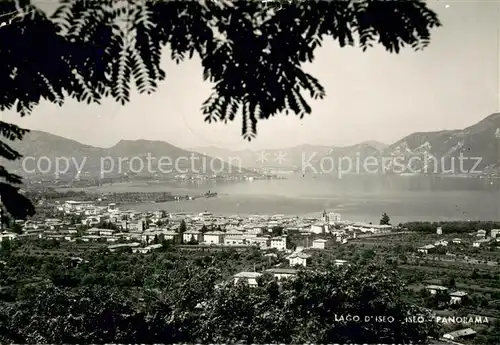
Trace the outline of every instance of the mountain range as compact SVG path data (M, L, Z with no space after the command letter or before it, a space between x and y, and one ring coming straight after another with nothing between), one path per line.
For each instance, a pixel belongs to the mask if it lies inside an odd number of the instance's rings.
M163 161L163 170L174 170L167 175L177 175L181 173L230 174L252 174L251 169L279 168L295 170L303 170L305 161L311 166L310 172L327 170L337 171L339 167L328 166L333 162L338 162L342 159L365 162L370 156L379 162L385 160L384 167L388 168L395 167L395 159L413 168L426 168L426 172L442 173L450 170L451 164L455 164L454 173L459 173L459 158L463 158L462 168L467 171L496 171L500 166L500 113L494 113L477 123L463 129L413 133L389 145L372 141L345 147L336 147L306 144L288 148L267 150L231 150L214 147L202 147L190 149L183 149L162 141L134 140L122 140L110 148L101 148L82 144L73 140L36 130L29 132L23 141L7 143L26 157L46 157L54 163L56 157L73 157L69 174L78 172L78 167L86 157L83 174L94 176L100 175L102 164L108 175L135 174L153 177L162 173L157 160L162 157L169 157L170 161ZM7 162L6 167L15 170L23 176L21 161ZM151 159L151 169L147 168L147 155L156 159ZM34 163L26 164L28 169L33 169ZM130 158L119 164L120 157ZM140 160L144 166L141 172L137 173L141 165ZM397 173L408 172L407 168ZM137 157L134 161L130 162L131 157ZM53 169L47 173L54 174ZM109 166L112 160L114 167Z
M431 158L428 163L430 168L436 171L450 170L453 161L457 166L461 156L465 158L463 161L463 166L466 171L479 170L487 172L491 168L500 168L500 113L494 113L475 124L463 129L455 130L447 130L432 132L420 132L414 133L402 139L391 145L389 149L385 154L398 155L404 155L408 157L417 155L420 156L424 155Z
M212 147L193 148L192 150L219 157L228 161L239 157L246 167L269 167L300 170L305 173L328 172L336 172L340 169L352 171L356 173L383 172L406 173L445 173L460 174L497 171L500 166L500 113L494 113L477 123L464 129L446 130L431 132L417 132L409 135L389 145L374 141L369 141L354 145L342 147L304 145L278 150L246 151L233 151Z
M409 135L384 148L366 143L345 148L333 148L319 160L323 160L327 157L333 158L334 163L347 156L354 163L357 157L361 164L361 173L377 170L373 167L363 168L363 162L367 162L369 157L375 159L379 165L378 171L401 173L443 173L456 175L486 173L498 173L500 166L500 113L494 113L475 124L463 129L437 131L433 132L417 132ZM315 163L318 166L318 159Z
M26 134L22 141L9 141L9 145L23 155L23 159L5 164L7 169L11 169L17 174L27 177L37 175L54 175L57 170L72 178L77 176L84 177L144 176L151 177L185 175L207 175L222 174L226 175L245 174L252 174L252 172L240 166L234 166L220 160L199 153L186 150L162 141L136 140L122 140L110 148L103 148L82 144L76 141L42 131L33 130ZM59 169L55 167L58 161Z
M315 154L325 154L330 150L331 146L311 145L306 144L288 148L261 150L236 150L222 149L214 146L193 148L192 151L202 153L213 157L217 157L227 162L241 162L241 165L250 168L274 168L293 169L300 168L303 155L308 156Z
M341 152L345 150L355 149L359 146L365 146L374 148L378 150L383 150L388 145L375 141L369 141L357 145L339 148L334 148L324 145L313 145L305 144L287 148L259 150L231 150L218 148L213 146L192 148L191 151L199 152L213 157L217 157L227 162L236 162L241 161L242 166L251 168L300 169L304 161L308 161L312 157L317 159L328 155L335 151Z

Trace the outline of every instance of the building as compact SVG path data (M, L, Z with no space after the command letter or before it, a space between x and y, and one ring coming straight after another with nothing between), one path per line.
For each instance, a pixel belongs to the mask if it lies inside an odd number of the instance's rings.
M436 247L434 245L430 244L428 245L426 245L418 248L417 251L418 252L426 254L430 253L428 252L432 250Z
M286 250L287 244L287 236L277 236L279 237L274 237L270 239L270 248L273 248L282 251Z
M470 328L466 328L466 329L459 330L444 334L443 337L444 339L453 340L451 341L457 340L461 338L467 338L475 336L477 332Z
M180 243L181 238L180 234L174 231L170 230L162 230L161 233L160 238L161 236L164 240L169 241L175 244Z
M328 213L329 222L332 223L337 223L341 221L341 215L338 213L337 213L332 212Z
M462 243L462 239L458 238L453 238L452 241L452 243L456 244L460 244Z
M486 238L486 230L480 229L482 230L478 230L477 233L477 235L475 235L479 238L483 238L482 239Z
M310 232L313 233L318 234L322 234L326 231L325 230L326 225L324 224L318 223L316 224L312 224L310 228Z
M148 244L154 242L155 240L160 241L165 238L165 233L169 232L167 231L148 231L141 234L141 241Z
M246 238L242 236L233 236L229 237L224 237L224 245L233 246L243 246L249 244Z
M88 217L82 220L82 224L88 226L96 226L100 224L101 222L101 217L97 216L93 217Z
M266 237L247 237L247 239L249 242L250 243L257 246L261 249L266 249L270 248L270 244L271 242L270 238Z
M248 283L250 287L255 287L259 284L257 284L257 279L262 275L261 273L253 272L242 272L235 274L233 277L234 283L236 284L241 281Z
M294 252L294 253L289 256L288 255L289 264L291 267L299 265L302 266L307 267L308 260L312 257L308 254L303 252Z
M63 224L62 220L55 218L53 219L45 219L45 224L48 228L52 229L52 230L61 228Z
M156 249L158 249L162 247L162 244L154 244L142 248L138 248L138 247L132 249L133 252L136 253L138 252L139 253L143 254L148 253Z
M70 201L65 201L63 208L65 213L68 213L82 211L85 209L94 205L94 201L74 201L68 200Z
M99 232L102 230L98 228L91 228L86 230L86 233L90 235L99 235Z
M278 280L291 278L296 277L298 272L296 269L278 268L272 268L265 271L265 272L274 275L272 276L278 279Z
M204 236L203 240L205 244L214 244L219 245L224 243L224 234L226 233L219 231L213 231L209 232L205 232Z
M492 238L496 238L498 235L499 233L500 235L500 229L492 229L490 233L490 237Z
M100 236L96 235L85 235L80 237L83 242L96 242L100 240L101 238Z
M443 231L442 232L442 227L437 227L436 234L438 235L442 235Z
M108 250L111 252L114 252L120 249L128 248L132 248L139 247L140 245L140 243L135 242L133 243L114 244L108 246Z
M261 235L263 232L263 228L261 227L250 227L252 228L248 228L246 231L247 234Z
M363 233L369 232L372 233L385 233L391 231L393 227L390 225L379 225L367 223L354 223L350 228L350 229L355 231L359 231Z
M237 229L232 229L232 230L225 232L224 237L226 239L232 237L242 237L245 233L243 231L235 230Z
M246 233L244 231L242 237L248 238L249 239L258 237L258 235L256 234Z
M5 240L12 240L16 238L17 236L17 234L8 232L4 232L0 234L0 242L4 241Z
M450 303L453 304L461 303L463 298L464 297L468 295L467 292L461 291L456 291L449 294L450 298Z
M326 245L328 241L324 239L315 239L317 240L313 240L312 244L312 248L317 249L326 249Z
M200 231L196 230L188 230L183 233L183 241L184 243L188 243L192 241L193 240L198 243L201 243L203 240L203 235Z
M490 239L483 238L478 240L477 240L473 242L473 247L477 247L477 248L482 246L488 243L489 241L490 243Z
M99 235L104 236L111 236L118 231L110 229L99 229L100 231L99 230Z
M335 261L334 259L334 264L337 266L342 266L348 263L348 261L346 260L336 259Z
M435 285L429 285L425 287L432 295L437 294L439 292L444 292L448 290L449 289L443 286Z
M438 241L437 241L433 244L436 246L448 246L448 241L444 240L440 240Z
M145 221L141 219L142 220L130 221L124 220L121 222L121 226L122 230L126 230L138 232L141 232L145 230Z

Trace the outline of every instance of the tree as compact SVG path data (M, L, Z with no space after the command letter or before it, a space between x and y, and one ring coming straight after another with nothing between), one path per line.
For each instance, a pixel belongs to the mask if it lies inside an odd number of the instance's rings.
M161 242L162 246L162 250L166 251L167 250L171 247L172 243L172 241L170 240L164 239L163 238Z
M471 274L470 277L472 280L476 280L480 278L480 275L476 267Z
M444 255L448 252L447 251L446 247L442 246L437 246L433 249L433 253L435 254Z
M190 239L188 243L189 244L198 244L198 242L195 237L194 235L191 235Z
M182 244L183 242L183 234L186 232L187 228L186 224L184 219L182 219L180 224L179 227L180 240Z
M59 257L20 255L8 260L7 265L0 272L0 281L4 282L0 302L0 343L176 343L235 342L240 341L258 343L299 342L332 343L425 343L426 337L434 334L432 318L426 312L407 301L407 289L401 282L395 270L384 266L324 267L324 272L300 271L296 280L284 281L278 284L268 275L258 279L258 288L252 289L245 285L235 286L231 280L223 282L244 264L256 249L241 253L232 250L203 255L184 252L153 253L147 257L103 252L89 253L83 261ZM391 316L395 319L390 323L381 323L364 320L373 315ZM424 316L426 322L406 324L400 321L409 315L413 317ZM335 317L359 314L362 320L341 322ZM29 284L29 277L35 278L36 284ZM12 297L11 301L4 301L8 292Z
M333 268L323 273L301 271L296 279L284 281L281 286L274 281L263 282L261 286L256 288L240 285L227 284L215 291L214 296L205 303L199 320L199 325L194 329L196 339L203 343L219 342L272 343L278 342L295 343L410 343L426 343L429 336L436 336L436 326L430 313L407 302L403 296L405 287L400 283L395 271L384 267L369 266L340 269ZM383 328L371 317L377 315L393 316L395 322L385 323ZM425 323L406 323L402 321L408 316L424 316ZM349 315L360 315L361 322L337 319Z
M272 228L272 236L282 236L283 234L283 230L284 230L282 226L277 226Z
M498 319L494 321L493 322L491 326L488 330L486 339L482 343L478 342L476 342L477 344L494 345L499 344L500 342L500 320L499 322Z
M11 242L7 237L0 242L0 246L1 250L5 252L9 252L11 249Z
M398 258L401 262L403 264L407 264L408 260L407 256L403 253L401 253Z
M70 220L70 224L73 225L77 225L82 224L82 222L83 218L81 216L77 215L71 215Z
M147 327L144 327L145 320L118 291L96 287L94 288L81 288L74 291L57 288L51 288L33 295L29 301L25 301L18 309L8 311L7 327L11 338L19 340L24 343L106 343L117 342L132 343L144 336L138 336L137 332L147 332Z
M447 287L451 288L455 288L456 286L456 282L455 277L452 276L448 278L445 284Z
M380 225L390 225L390 219L388 215L386 214L388 213L384 213L383 212L382 217L380 221Z
M449 292L445 290L446 291L439 291L433 296L435 296L437 301L438 301L438 304L443 304L441 305L446 306L450 304L450 294Z
M203 68L203 78L213 83L213 91L202 107L206 122L235 120L238 110L242 109L242 136L250 141L257 133L257 122L284 112L291 112L301 117L313 111L304 98L303 91L313 98L323 98L326 92L317 79L302 70L302 64L314 60L314 52L324 39L333 38L343 47L358 44L364 51L377 42L389 52L399 53L402 48L409 46L416 50L425 48L430 42L431 29L441 25L435 13L422 1L328 1L284 2L277 8L260 1L166 1L136 2L128 1L82 2L64 1L50 18L29 0L18 1L6 0L1 3L0 16L9 22L0 29L2 41L0 76L2 91L0 110L15 108L22 116L27 115L43 99L61 106L68 97L82 102L97 103L109 96L122 104L128 103L131 85L136 84L140 93L150 93L156 90L158 81L165 79L165 72L160 68L161 48L168 45L171 50L171 58L178 63L195 55L200 57ZM6 182L0 183L0 196L7 210L16 218L23 218L34 213L34 206L19 192L20 176L10 173L2 165L0 175ZM21 140L28 130L0 121L2 137L12 140ZM0 155L8 160L18 160L22 155L2 142Z
M23 227L19 224L15 222L12 222L11 227L10 225L10 230L14 233L18 234L22 234L23 230Z

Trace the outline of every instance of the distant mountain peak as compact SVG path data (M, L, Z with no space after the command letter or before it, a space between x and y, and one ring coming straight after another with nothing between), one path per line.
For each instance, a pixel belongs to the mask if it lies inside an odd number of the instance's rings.
M173 174L175 169L180 168L179 172L183 171L193 174L208 174L223 173L234 174L247 171L242 167L226 164L212 164L214 158L179 148L167 142L141 139L133 140L123 139L110 148L102 148L85 145L76 141L41 131L30 131L22 141L16 141L11 144L13 148L25 156L37 158L46 156L51 162L57 158L63 158L83 164L81 173L87 176L96 177L102 174L103 157L107 162L112 161L110 174L119 175L125 173L129 170L145 176L155 174L144 167L139 172L133 171L130 164L132 157L141 160L145 166L150 163L145 162L146 157L156 158L152 163L153 168L162 173L158 168L160 157L163 165L168 164L166 157L170 159L172 166L163 169L171 169L165 174ZM23 171L21 164L22 160L7 162L7 168L13 168L17 171ZM51 164L50 171L45 172L29 169L37 173L54 176L55 164ZM68 174L75 177L75 168L72 163ZM203 161L198 158L204 157Z
M461 174L469 172L474 173L478 173L482 168L483 173L487 167L495 166L499 167L500 163L498 159L500 153L494 139L496 137L500 137L500 113L493 113L475 124L460 130L445 130L430 132L419 132L411 134L391 145L386 153L390 155L397 155L402 153L402 147L406 150L409 155L426 155L437 159L441 170L443 165L449 168L455 165L455 170L461 169L454 174ZM471 165L462 172L462 167L458 168L458 164L457 160L464 156L466 164ZM474 166L476 157L481 157L481 161L478 166ZM474 172L466 169L476 169Z
M384 143L377 141L366 141L361 144L363 144L368 145L373 147L382 149L387 147L388 145Z
M495 112L497 113L493 113L485 118L483 121L486 120L500 120L500 112Z

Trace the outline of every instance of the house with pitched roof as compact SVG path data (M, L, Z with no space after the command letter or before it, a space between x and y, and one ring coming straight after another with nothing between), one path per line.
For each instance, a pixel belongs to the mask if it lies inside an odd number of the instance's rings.
M291 267L299 265L302 266L307 267L307 264L311 257L312 256L308 254L303 252L293 252L287 259L289 260L289 264Z
M250 287L256 287L257 285L257 279L263 274L256 272L241 272L234 275L233 278L234 283L236 284L241 281L248 283Z

